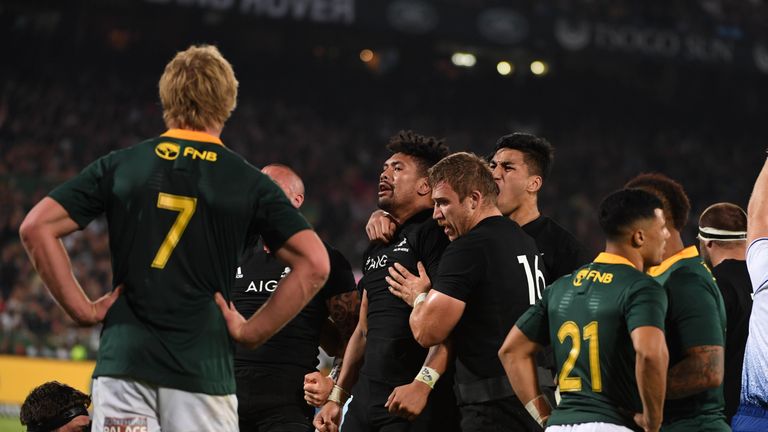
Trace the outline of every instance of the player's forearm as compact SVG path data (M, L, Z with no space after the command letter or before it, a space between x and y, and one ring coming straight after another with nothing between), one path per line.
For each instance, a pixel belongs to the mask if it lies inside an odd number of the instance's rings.
M500 357L508 379L515 393L520 401L525 404L542 394L538 384L538 375L534 355L528 355L520 356L512 355L500 355Z
M288 275L281 280L271 297L253 316L248 319L243 329L243 341L246 345L257 346L264 342L276 333L302 310L316 294L324 284L326 276L308 266L296 266Z
M442 375L447 369L450 361L453 355L453 347L450 340L446 340L443 344L431 346L426 357L423 366L433 369Z
M362 366L366 344L366 328L359 324L350 338L345 351L341 371L336 384L349 392L358 380L360 369Z
M755 183L752 194L749 201L748 208L748 240L751 241L757 238L768 236L768 161L767 159Z
M643 407L643 411L649 422L649 426L651 430L657 430L663 418L663 408L665 393L668 356L666 349L660 349L650 354L636 353L636 378Z
M723 348L719 346L698 346L688 350L686 357L668 370L666 399L678 399L693 395L718 386L722 383L724 371L724 361Z
M63 244L59 238L44 226L37 226L25 223L20 231L21 240L33 265L51 294L73 320L81 324L90 323L94 313L92 304L73 275L71 263Z

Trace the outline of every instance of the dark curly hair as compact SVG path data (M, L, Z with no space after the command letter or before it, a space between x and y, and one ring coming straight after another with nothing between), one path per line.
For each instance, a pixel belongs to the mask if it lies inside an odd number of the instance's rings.
M416 133L411 130L401 130L396 135L392 136L386 148L393 153L402 153L410 156L418 160L421 166L420 167L426 177L427 170L433 166L442 159L450 154L450 150L443 140L435 137L427 136Z
M493 153L488 159L490 160L499 150L504 149L518 150L523 154L525 163L527 164L531 173L540 176L545 179L549 176L554 159L555 148L544 138L526 133L516 132L500 137L497 141Z
M32 390L26 398L20 410L20 421L22 425L30 426L45 423L55 418L65 411L74 407L80 407L87 408L91 402L91 397L74 388L56 381L51 381L43 384Z
M687 223L691 207L689 199L684 189L680 183L661 173L643 173L628 181L625 188L633 188L642 189L655 195L662 201L665 218L672 221L673 226L677 231L681 231Z

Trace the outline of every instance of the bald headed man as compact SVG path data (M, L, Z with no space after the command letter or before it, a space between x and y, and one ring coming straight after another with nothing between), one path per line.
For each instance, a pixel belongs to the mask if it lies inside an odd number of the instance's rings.
M743 209L732 203L723 202L714 204L703 211L700 217L698 238L702 257L712 270L724 301L727 325L726 332L723 387L726 421L730 424L737 410L740 398L741 380L745 348L749 332L749 321L752 308L752 288L746 263L747 214Z
M330 259L331 269L327 283L302 311L278 333L254 351L238 345L235 357L235 370L240 430L244 432L305 432L313 430L311 424L314 411L310 403L321 404L326 400L314 400L309 395L305 400L304 385L325 390L316 392L326 397L334 383L332 378L322 376L317 372L319 344L330 355L341 360L349 336L357 325L359 299L350 265L340 252L325 244ZM279 287L278 282L292 270L277 259L260 241L257 247L244 257L236 272L232 296L235 306L243 316L249 316L261 307ZM300 177L286 165L273 164L262 169L283 191L294 207L299 208L304 203L304 185Z

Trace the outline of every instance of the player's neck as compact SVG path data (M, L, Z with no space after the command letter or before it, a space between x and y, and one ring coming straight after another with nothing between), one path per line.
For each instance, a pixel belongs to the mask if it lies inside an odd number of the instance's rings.
M718 247L710 249L709 252L710 259L713 267L718 265L727 259L744 261L746 258L746 244L731 248L722 248Z
M670 233L670 237L667 239L663 260L665 260L686 248L681 237L680 232L673 228L667 227Z
M412 217L421 212L430 209L431 207L430 203L427 201L418 200L418 202L396 209L392 209L389 213L396 221L398 225L401 225Z
M540 212L538 208L537 204L534 197L534 201L528 201L524 203L512 212L509 216L510 219L518 223L518 225L523 226L535 220L540 216Z
M628 260L639 270L645 272L642 256L640 254L634 247L620 243L609 242L606 243L605 252L611 254L620 256Z
M478 209L472 216L472 220L470 226L470 230L478 224L484 220L490 217L498 216L502 216L501 212L498 209L495 205L488 205L487 207L483 207Z

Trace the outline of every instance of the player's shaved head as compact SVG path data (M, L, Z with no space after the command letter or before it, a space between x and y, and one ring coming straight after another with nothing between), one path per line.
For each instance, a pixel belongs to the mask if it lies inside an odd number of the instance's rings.
M300 207L304 199L305 189L303 181L294 170L287 166L282 164L271 164L262 168L262 172L278 184L292 203L296 208Z

